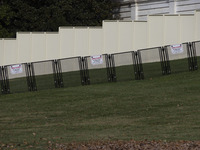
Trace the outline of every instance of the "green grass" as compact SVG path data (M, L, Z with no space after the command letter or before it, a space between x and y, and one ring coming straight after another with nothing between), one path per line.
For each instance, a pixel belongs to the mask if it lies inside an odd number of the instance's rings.
M0 95L0 143L13 143L23 145L26 143L33 145L40 145L42 150L46 146L48 141L63 142L99 140L115 139L126 140L132 139L139 140L167 140L171 141L178 140L200 140L200 93L200 71L190 72L189 71L165 76L161 76L161 72L159 67L156 71L160 72L156 77L146 76L146 80L138 81L132 80L124 82L109 83L95 84L87 86L68 87L66 88L45 90L34 92L19 93L6 95ZM124 79L128 79L131 76L124 76Z

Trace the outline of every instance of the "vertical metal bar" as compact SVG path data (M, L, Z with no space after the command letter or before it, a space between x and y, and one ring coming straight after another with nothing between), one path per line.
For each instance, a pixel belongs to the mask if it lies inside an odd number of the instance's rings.
M84 80L84 84L85 86L87 81L86 76L85 65L85 61L83 56L82 58L82 62L83 72L83 80L84 78L83 82Z
M191 51L190 47L191 45L190 44L192 43L187 43L187 49L188 61L188 65L189 71L192 71L191 60L191 55L190 51Z
M138 57L138 53L137 51L135 57L136 55L136 62L137 70L138 78L139 80L141 76L140 75L140 68L139 63L140 65Z
M135 70L136 80L139 80L138 68L137 59L137 52L134 52L134 56L135 66Z
M8 70L6 65L5 67L5 74L6 88L6 92L7 94L10 93L10 87L8 75Z
M90 80L89 73L88 64L87 57L84 57L85 68L86 76L86 84L89 85L90 84Z
M25 66L26 75L28 88L29 91L37 91L37 89L35 75L33 63L26 63Z
M5 70L3 66L2 69L2 80L3 90L3 94L6 94L6 90L7 92L6 88L5 75Z
M140 51L138 51L138 56L140 69L140 79L144 79L144 75L143 70L142 60Z
M162 75L166 75L167 73L167 66L166 62L167 64L166 57L165 50L163 46L161 49L162 50L163 62L163 67L164 65L163 72L164 74Z
M135 56L135 52L133 50L132 54L133 68L134 70L135 80L138 80L137 73L136 65Z
M1 92L3 95L4 89L3 82L2 71L2 67L0 65L0 76L1 88Z
M134 53L135 63L135 68L136 72L135 73L138 81L140 79L139 70L138 59L137 55L139 54L136 52Z
M26 77L27 81L28 91L31 91L30 86L29 77L29 73L28 64L26 62L25 67Z
M191 66L193 72L195 68L194 65L194 57L193 50L192 43L190 43L191 45L190 46L191 60Z
M112 67L111 62L111 55L109 53L108 57L109 71L109 76L111 83L113 80L112 76L112 72L111 65Z
M32 64L28 63L29 73L30 77L29 75L30 83L31 90L32 92L34 88L33 87L33 81L32 74L31 65Z
M142 60L140 51L137 51L132 53L133 61L135 75L135 79L138 80L144 79L144 75L143 70Z
M110 76L110 70L108 57L109 57L107 53L105 56L106 63L107 75L108 82L110 82L111 81Z
M37 91L37 86L35 76L34 66L32 62L30 65L31 66L32 78L32 82L33 86L32 84L33 88L33 91Z
M166 51L165 47L162 47L163 51L164 63L164 72L166 76L168 74L168 70L167 57Z
M195 42L192 42L192 46L194 57L194 65L195 63L194 67L196 71L198 68L197 58L196 51L196 47Z
M52 60L52 67L53 71L54 83L56 89L57 87L57 80L55 66L55 60Z
M166 75L171 73L170 65L169 61L169 57L168 53L167 46L163 47L159 47L160 62L161 62L162 75Z
M163 60L162 47L159 47L158 50L159 50L160 60L162 73L164 76L164 67Z
M82 57L80 57L78 58L79 64L80 73L81 81L81 85L84 85L84 76L82 62Z
M2 67L2 77L3 81L2 79L3 85L3 94L6 94L6 90L5 79L5 72L4 74L5 70L4 72L4 67Z
M163 47L165 48L165 51L167 63L167 73L170 74L171 74L171 70L169 58L168 50L167 46Z
M62 74L62 70L61 61L59 60L57 60L58 64L59 72L59 83L60 87L64 87L63 79Z
M115 67L115 63L114 56L115 55L111 54L111 61L112 67L111 65L112 71L112 79L115 83L117 80Z
M59 71L58 67L58 63L56 59L55 62L55 66L56 80L56 88L60 87L59 86L59 81L60 83L59 78L59 74L58 69Z
M10 89L9 80L7 66L3 66L1 67L0 68L0 73L1 87L1 93L4 94L9 94L10 93Z

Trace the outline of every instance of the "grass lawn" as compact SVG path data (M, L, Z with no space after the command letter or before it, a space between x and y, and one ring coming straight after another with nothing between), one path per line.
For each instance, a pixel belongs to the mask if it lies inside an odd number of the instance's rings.
M32 145L36 145L43 150L49 141L63 143L75 141L108 140L128 140L132 139L139 140L165 140L169 141L184 140L200 140L200 83L200 71L190 72L189 71L165 76L161 76L160 68L158 68L159 76L146 76L145 80L140 81L132 80L124 82L94 84L87 86L68 87L59 89L51 89L34 92L18 93L6 95L0 95L0 143L13 143L22 147L28 144Z

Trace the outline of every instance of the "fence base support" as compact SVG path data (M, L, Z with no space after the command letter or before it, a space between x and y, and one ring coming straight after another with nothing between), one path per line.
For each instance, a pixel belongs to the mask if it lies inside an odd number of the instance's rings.
M142 62L141 55L140 51L135 51L137 52L132 52L133 66L134 68L135 80L143 80L144 78L143 67Z
M53 60L52 63L53 72L54 76L54 82L55 88L60 88L64 87L63 79L62 75L62 71L61 64L60 60Z
M80 70L81 84L84 85L89 85L90 83L89 73L88 66L87 57L79 57L79 66Z
M167 46L163 47L160 47L159 50L160 59L161 65L162 75L166 75L171 74L171 69L170 65L168 52L167 47Z
M37 91L37 89L35 75L33 63L26 63L25 66L26 75L28 88L29 91Z
M1 93L4 94L9 94L10 93L10 89L9 82L8 73L7 66L1 66L0 69L0 77L1 89Z
M189 43L191 42L187 43L187 49L188 61L188 65L189 71L194 71L198 69L197 60L196 51L195 42Z
M116 82L117 80L115 66L114 55L107 54L106 56L105 54L106 64L107 72L107 76L108 82Z

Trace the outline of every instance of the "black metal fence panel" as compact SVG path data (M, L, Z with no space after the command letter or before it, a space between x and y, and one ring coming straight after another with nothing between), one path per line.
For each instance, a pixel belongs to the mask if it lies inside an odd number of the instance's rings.
M10 85L10 92L13 93L27 92L28 90L27 80L26 75L26 65L24 64L20 64L16 65L11 65L7 66L8 68L9 83Z
M1 90L0 94L16 93L20 92L33 91L56 88L69 87L92 84L104 83L105 82L126 81L133 80L150 79L155 78L160 76L184 72L193 71L197 70L200 62L200 41L186 43L161 47L152 48L144 49L136 51L120 53L100 55L96 56L78 57L38 62L3 66L0 66L0 78Z
M150 79L160 76L162 76L162 65L160 61L161 61L160 55L159 51L160 47L155 47L157 48L151 48L147 49L139 50L141 57L143 65L143 69L144 79Z
M68 87L79 86L81 85L81 79L80 74L79 61L80 57L77 57L73 58L61 59L60 61L62 69L62 75L64 86L64 87Z
M1 90L0 94L9 94L10 92L10 87L8 75L8 67L6 66L1 66L0 69L0 80Z
M168 53L169 55L169 59L170 63L171 71L172 74L176 73L187 72L188 70L188 59L187 44L182 44L183 49L181 51L180 49L178 50L177 51L172 49L171 46L167 46ZM179 46L178 44L177 46Z
M134 70L133 61L132 52L127 52L123 53L119 53L113 54L115 63L115 67L116 73L117 81L126 81L133 80L135 79L135 75Z
M37 62L33 63L34 70L36 83L37 89L38 90L42 90L55 88L54 81L54 77L52 65L52 61L44 61L42 62Z
M85 57L87 60L89 73L90 81L91 84L95 84L108 82L107 73L106 59L107 55L100 55L96 56L89 56Z
M143 66L142 62L141 53L140 51L134 51L133 53L132 51L133 66L134 68L135 80L143 80L144 78Z
M197 61L197 65L200 66L200 41L195 41L197 42L194 42L196 50Z

